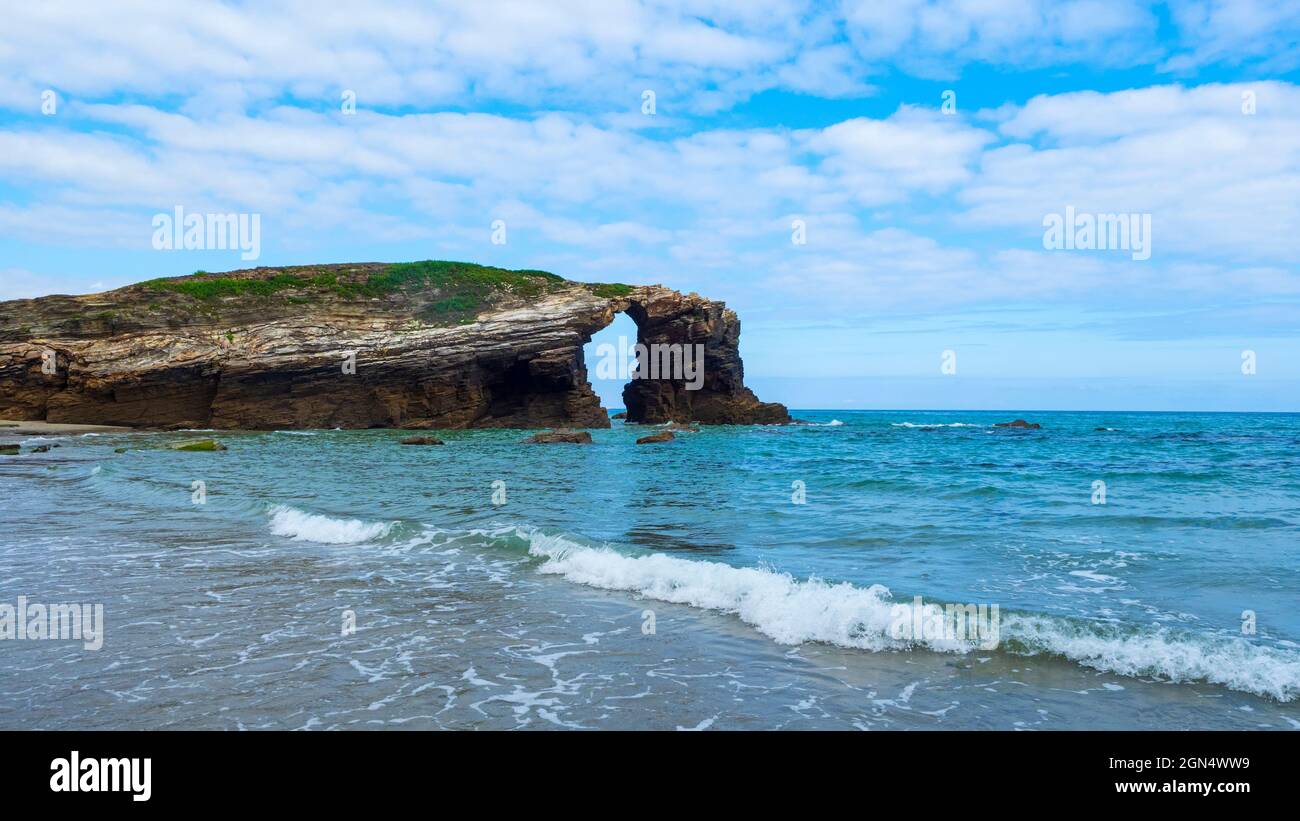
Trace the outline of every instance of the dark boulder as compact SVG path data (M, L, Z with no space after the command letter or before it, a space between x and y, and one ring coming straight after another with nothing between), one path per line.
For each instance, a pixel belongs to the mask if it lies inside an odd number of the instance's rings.
M412 436L400 440L400 445L415 445L419 446L436 445L445 445L443 441L435 437L429 436Z
M586 431L577 431L561 429L550 431L540 432L525 440L524 443L551 444L563 443L578 444L592 444L593 440L590 433Z
M661 432L636 439L636 445L669 442L675 439L674 434L669 430L665 430Z

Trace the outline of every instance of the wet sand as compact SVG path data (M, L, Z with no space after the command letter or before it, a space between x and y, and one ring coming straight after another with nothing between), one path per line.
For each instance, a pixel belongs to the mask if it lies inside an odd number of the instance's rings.
M0 435L17 435L21 436L40 435L66 435L96 432L101 433L128 432L134 429L128 427L78 424L50 423L42 421L21 421L0 419Z

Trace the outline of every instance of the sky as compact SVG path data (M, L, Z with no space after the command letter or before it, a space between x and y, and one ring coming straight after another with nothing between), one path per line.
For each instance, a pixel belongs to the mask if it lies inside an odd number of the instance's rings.
M0 39L0 299L99 291L153 277L265 265L447 259L547 270L581 281L657 283L723 300L740 314L746 379L762 398L800 408L1072 409L1298 411L1300 400L1300 1L969 0L674 2L367 2L364 10L311 2L58 2L6 4ZM155 249L154 217L183 211L259 215L260 255L250 263L237 250ZM1074 232L1095 215L1118 215L1134 230L1096 248ZM1071 243L1053 240L1048 227L1070 214ZM633 331L620 321L592 345ZM616 407L619 383L596 387Z

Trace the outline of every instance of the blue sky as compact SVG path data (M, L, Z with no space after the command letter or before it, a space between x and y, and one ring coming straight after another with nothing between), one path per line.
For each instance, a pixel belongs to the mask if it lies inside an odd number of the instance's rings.
M151 217L173 211L261 214L261 265L438 258L550 270L578 280L659 283L725 300L741 314L747 379L763 397L803 408L1032 408L1300 410L1300 3L974 0L872 2L479 3L373 2L363 14L301 2L156 4L142 2L21 4L9 10L0 48L0 298L96 291L156 276L247 267L233 251L154 251ZM1080 213L1150 216L1150 260L1122 250L1045 249L1043 219L1073 206ZM492 244L493 220L505 222L506 244ZM1254 352L1255 373L1242 374L1243 351ZM954 354L956 373L941 373L944 351ZM355 94L355 114L342 111L344 93Z

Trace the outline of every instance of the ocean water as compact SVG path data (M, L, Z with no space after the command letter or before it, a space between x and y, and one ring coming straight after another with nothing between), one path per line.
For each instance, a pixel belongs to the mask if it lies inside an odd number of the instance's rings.
M616 423L590 446L529 446L520 431L447 431L443 447L399 446L400 431L145 433L28 438L25 445L60 444L48 453L0 458L0 603L102 603L107 627L101 650L55 640L0 640L0 728L489 728L784 729L1300 728L1300 414L1021 413L1042 430L995 429L1008 413L795 411L805 425L703 428L666 445L635 446L647 428ZM924 603L998 606L997 642L899 633L897 616L919 596ZM168 445L215 434L229 451L181 454Z

